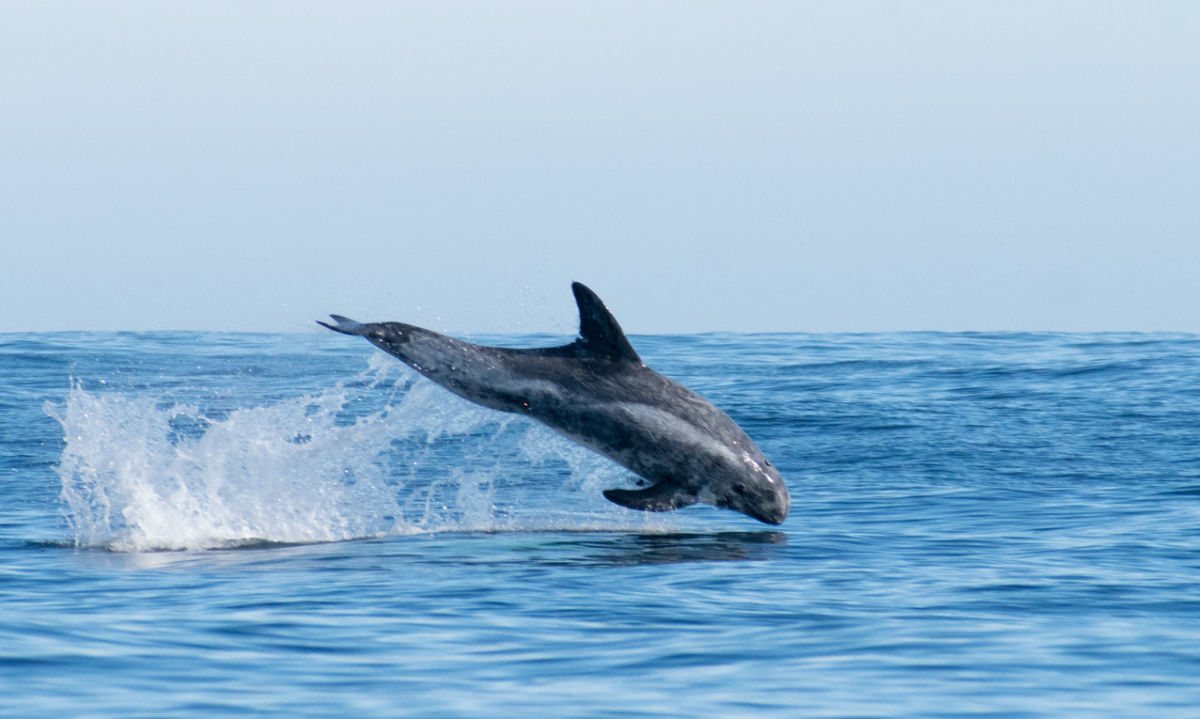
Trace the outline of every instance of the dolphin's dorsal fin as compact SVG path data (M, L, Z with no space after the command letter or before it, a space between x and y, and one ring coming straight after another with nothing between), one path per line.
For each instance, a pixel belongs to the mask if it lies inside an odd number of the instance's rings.
M640 363L640 358L631 345L615 319L597 295L582 283L574 282L572 288L580 313L580 340L578 346L587 352L607 359Z

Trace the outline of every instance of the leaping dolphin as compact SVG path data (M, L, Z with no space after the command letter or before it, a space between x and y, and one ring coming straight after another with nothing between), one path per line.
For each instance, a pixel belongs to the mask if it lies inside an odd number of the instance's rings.
M579 338L568 345L548 348L514 349L476 345L400 322L360 323L339 315L330 315L337 324L317 323L340 333L361 336L453 393L487 408L529 416L572 440L620 464L651 483L645 490L609 489L602 494L612 502L636 510L669 511L701 502L738 511L768 524L781 524L789 512L790 496L779 473L735 421L699 395L652 370L642 362L611 313L593 291L577 281L571 285L580 313Z

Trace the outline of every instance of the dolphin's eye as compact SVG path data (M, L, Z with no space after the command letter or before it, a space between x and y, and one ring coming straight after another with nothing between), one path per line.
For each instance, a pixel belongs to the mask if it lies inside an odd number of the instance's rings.
M746 491L745 485L741 483L734 484L733 490L736 494L740 495L744 495Z

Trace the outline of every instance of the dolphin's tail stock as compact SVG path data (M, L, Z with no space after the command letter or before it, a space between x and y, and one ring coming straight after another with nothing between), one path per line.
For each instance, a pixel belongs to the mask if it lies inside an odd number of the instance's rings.
M343 316L332 314L329 316L338 324L332 325L322 321L317 321L318 324L331 330L345 334L351 335L366 336L368 326Z

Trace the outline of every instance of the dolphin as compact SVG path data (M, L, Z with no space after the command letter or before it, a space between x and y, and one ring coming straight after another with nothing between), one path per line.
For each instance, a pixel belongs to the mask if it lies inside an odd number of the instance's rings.
M567 346L515 349L476 345L401 322L360 323L340 315L330 315L336 324L317 323L331 330L364 338L456 395L491 409L528 416L582 445L612 460L650 482L644 489L608 489L602 494L613 503L636 510L670 511L700 502L740 512L768 524L781 524L789 512L790 496L780 474L748 436L728 415L694 392L646 367L608 309L594 292L577 281L571 285L580 313L579 337Z

